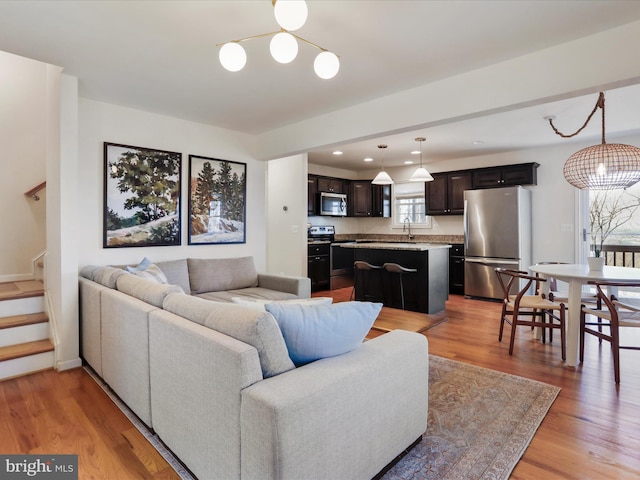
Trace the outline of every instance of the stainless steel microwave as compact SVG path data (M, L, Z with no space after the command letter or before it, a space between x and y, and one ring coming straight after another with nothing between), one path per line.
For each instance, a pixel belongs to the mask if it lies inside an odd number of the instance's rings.
M334 216L347 216L347 195L345 194L329 192L319 192L319 215Z

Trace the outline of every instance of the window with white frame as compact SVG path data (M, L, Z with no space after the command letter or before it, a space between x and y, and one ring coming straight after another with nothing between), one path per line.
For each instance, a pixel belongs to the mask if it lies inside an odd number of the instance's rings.
M422 182L403 182L394 184L392 190L392 203L393 207L392 214L394 227L404 227L409 221L412 227L421 228L431 228L431 217L426 215L425 194L425 184Z

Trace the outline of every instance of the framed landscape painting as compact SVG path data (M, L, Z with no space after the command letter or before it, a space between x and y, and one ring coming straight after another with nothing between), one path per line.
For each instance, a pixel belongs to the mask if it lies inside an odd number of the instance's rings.
M219 244L246 243L246 231L245 227L246 211L246 163L235 162L193 155L189 155L189 244Z
M180 210L182 153L109 143L104 142L104 226L103 247L168 246L181 244L181 219Z

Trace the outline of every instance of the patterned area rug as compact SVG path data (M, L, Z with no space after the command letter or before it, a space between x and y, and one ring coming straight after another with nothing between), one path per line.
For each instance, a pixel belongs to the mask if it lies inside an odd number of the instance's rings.
M385 480L486 480L507 479L526 449L560 390L556 387L536 381L430 355L428 427L422 441L381 477ZM145 426L101 380L90 368L85 368L88 372L147 439L176 471L183 480L195 479L154 434L149 431Z
M520 377L430 355L429 402L428 426L422 441L383 476L384 480L449 480L507 479L526 449L543 419L560 391L557 387Z

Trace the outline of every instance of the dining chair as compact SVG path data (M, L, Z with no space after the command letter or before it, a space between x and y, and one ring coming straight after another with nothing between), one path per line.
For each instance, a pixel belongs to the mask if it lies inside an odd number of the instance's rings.
M552 277L548 277L549 287L549 293L553 295L553 300L559 302L567 304L568 300L568 292L558 290L558 283L556 279ZM586 291L581 300L582 303L597 303L597 295L594 293L586 293ZM556 265L567 264L567 262L549 261L545 261L536 263L536 265ZM539 276L539 274L537 273L534 275Z
M539 284L547 279L530 275L527 272L500 268L494 269L503 292L502 308L498 341L502 341L503 332L505 323L511 324L509 355L513 354L517 326L539 327L545 329L559 329L561 333L561 347L562 359L566 361L566 342L565 329L566 307L564 303L554 301L542 293L535 293L540 291ZM534 293L530 294L534 281L536 285L533 289Z
M549 288L549 298L553 301L561 303L568 304L568 292L564 291L558 290L558 283L556 278L552 277L547 277ZM581 304L596 304L597 308L601 308L601 304L597 297L596 293L585 292L581 298ZM536 265L558 265L567 264L567 262L551 261L544 261L542 262L537 262ZM549 340L553 342L553 330L549 330ZM536 286L536 294L542 293L539 291L540 282ZM534 275L539 278L540 274L537 273ZM543 342L544 340L544 329L543 331Z
M613 356L614 377L616 385L620 383L620 349L640 350L640 346L620 345L620 329L628 327L640 327L640 306L632 301L621 300L616 293L611 293L611 289L640 287L640 282L588 282L596 287L596 294L603 307L593 309L582 304L580 319L580 332L579 359L582 364L584 360L585 340L585 334L590 334L599 338L600 343L604 340L610 342ZM596 320L588 320L588 316L595 316ZM603 289L607 288L607 294Z

